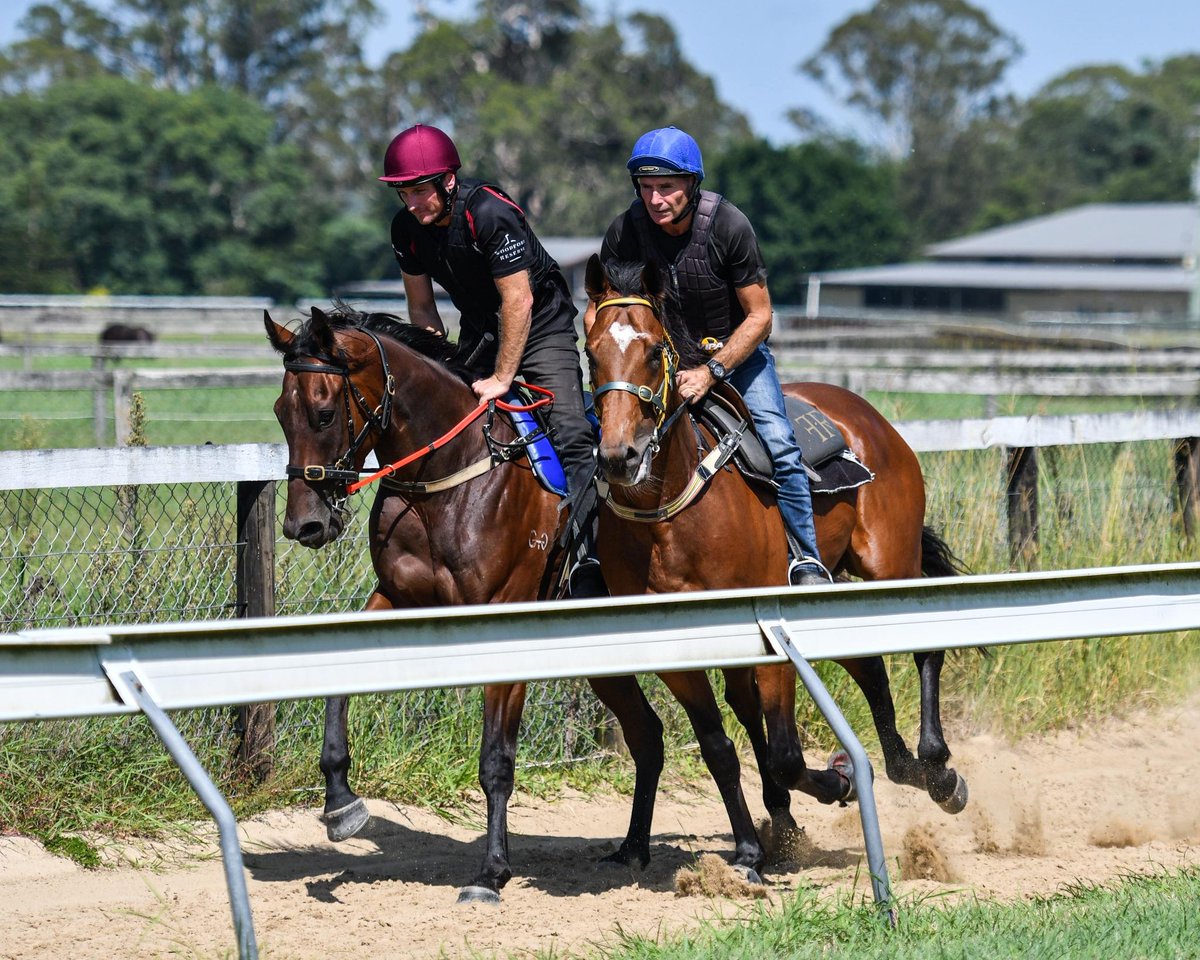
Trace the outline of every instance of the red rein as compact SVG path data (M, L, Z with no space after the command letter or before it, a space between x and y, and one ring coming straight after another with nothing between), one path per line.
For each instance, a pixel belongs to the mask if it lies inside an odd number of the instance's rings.
M457 436L461 431L480 416L489 406L489 402L481 402L476 408L447 432L423 448L347 486L347 495L353 494L372 483L435 451ZM491 401L500 409L512 412L528 412L551 404L554 399L553 391L530 384L520 383L519 385L544 396L528 405L512 404L502 400Z

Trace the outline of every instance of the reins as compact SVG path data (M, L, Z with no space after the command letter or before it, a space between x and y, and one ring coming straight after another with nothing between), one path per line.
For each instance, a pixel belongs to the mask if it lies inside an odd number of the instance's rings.
M543 396L528 404L516 404L501 400L481 401L471 412L445 433L420 449L366 476L352 466L358 452L373 427L381 437L390 425L396 381L391 373L384 346L374 331L359 329L373 340L379 353L384 381L383 395L380 404L373 409L355 383L343 355L340 362L331 357L313 356L313 362L285 359L284 370L296 373L336 374L343 378L343 395L349 434L352 438L348 449L332 464L287 465L286 476L290 479L303 479L310 482L332 481L346 484L346 496L339 501L338 507L350 496L373 482L388 479L399 470L443 447L486 412L488 416L484 431L489 449L489 455L444 479L424 483L393 481L385 485L406 492L430 493L456 486L488 471L500 463L513 459L544 434L540 429L506 444L496 440L490 434L496 407L508 412L530 412L553 403L555 395L550 390L527 383L515 384ZM362 427L355 435L351 396L366 418Z

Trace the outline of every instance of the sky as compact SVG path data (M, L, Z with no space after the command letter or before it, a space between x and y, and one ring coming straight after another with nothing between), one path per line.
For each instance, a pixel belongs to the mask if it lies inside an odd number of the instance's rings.
M637 9L660 14L674 24L684 54L693 65L714 77L720 99L748 115L755 132L778 144L794 141L797 133L785 116L790 107L803 107L822 115L836 127L869 140L880 137L860 116L840 106L820 86L797 72L797 65L817 51L833 27L852 14L868 9L873 3L824 0L586 0L596 13L624 15ZM1026 51L1006 75L1005 86L1024 99L1061 72L1082 64L1118 63L1137 69L1147 60L1160 60L1175 54L1200 51L1200 0L971 0L1001 28L1016 36ZM367 41L368 59L377 63L391 50L407 47L415 31L412 0L376 0L386 19ZM0 45L17 38L16 23L35 0L4 0L0 5ZM475 0L425 0L425 5L435 14L462 19L475 11Z

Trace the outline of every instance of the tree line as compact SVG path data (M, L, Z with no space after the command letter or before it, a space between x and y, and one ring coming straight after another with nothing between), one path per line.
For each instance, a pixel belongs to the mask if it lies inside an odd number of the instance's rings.
M694 134L705 149L707 184L744 208L759 232L777 302L799 301L808 272L897 261L916 254L924 244L1089 201L1188 200L1200 94L1200 54L1181 55L1134 70L1112 65L1081 65L1055 78L1026 101L1005 92L1004 74L1021 54L1020 42L965 0L884 0L842 22L797 70L821 81L874 125L879 142L864 144L798 105L791 113L796 142L774 145L755 135L745 115L719 98L712 78L686 58L671 22L654 14L600 15L580 0L478 0L471 15L451 20L416 4L417 36L377 66L367 65L362 44L381 18L373 0L50 0L30 8L0 64L0 291L323 296L345 281L397 275L386 237L395 199L374 180L388 139L411 122L434 123L454 134L470 174L495 179L527 209L540 235L596 236L633 195L623 166L631 144L646 129L672 122Z

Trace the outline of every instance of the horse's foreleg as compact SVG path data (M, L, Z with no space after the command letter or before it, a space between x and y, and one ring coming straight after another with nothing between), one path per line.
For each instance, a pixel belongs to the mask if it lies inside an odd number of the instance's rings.
M487 800L487 833L485 854L480 872L473 882L460 890L458 902L498 902L500 890L512 876L508 852L507 805L514 787L515 756L520 722L525 699L526 684L492 685L485 687L484 721L479 766L479 781Z
M618 720L627 746L635 765L635 786L630 820L627 836L617 851L603 860L628 865L637 864L644 869L650 861L649 840L657 788L663 764L663 725L633 676L590 678L592 689Z
M351 760L348 742L348 697L333 697L327 699L320 767L326 782L325 803L321 820L325 823L329 839L333 841L345 840L354 835L366 824L369 816L365 803L348 786L348 776ZM392 603L377 590L369 599L365 607L367 611L392 609Z
M775 778L771 768L769 747L764 725L763 708L754 671L748 667L723 670L725 681L725 699L747 733L752 746L762 782L763 803L774 825L785 828L795 828L795 823L790 811L790 791Z
M729 816L735 842L734 865L752 873L751 879L757 879L765 861L765 854L754 827L742 790L740 780L740 766L734 746L724 731L720 711L706 675L700 671L660 673L663 680L685 709L697 738L702 756L720 792Z
M949 813L959 813L967 804L967 784L954 769L946 766L951 754L945 740L940 718L940 677L945 655L942 651L915 654L914 658L920 677L921 699L921 726L918 755L926 776L926 787L931 798Z
M320 765L326 781L325 804L321 819L325 823L328 838L333 841L346 840L361 830L369 818L365 803L348 786L350 761L347 723L348 697L331 697L326 700L324 734Z
M756 677L766 728L768 747L769 766L775 780L787 788L799 790L812 796L823 804L830 804L845 798L850 788L838 772L826 769L810 769L806 766L795 718L796 673L790 664L775 664L756 667Z

